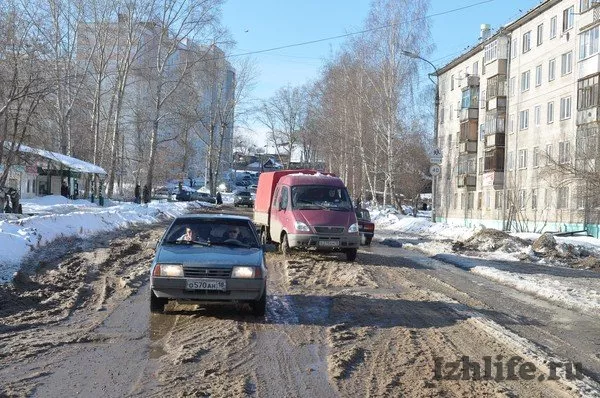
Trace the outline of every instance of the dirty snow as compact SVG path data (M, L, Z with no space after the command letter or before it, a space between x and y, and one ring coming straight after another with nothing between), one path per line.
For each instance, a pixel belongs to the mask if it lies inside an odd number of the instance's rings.
M56 195L51 195L44 197L22 201L24 215L0 214L0 283L10 281L18 269L23 258L34 249L50 244L57 238L74 236L85 237L101 232L106 232L136 224L151 224L167 218L171 218L189 212L191 208L196 208L208 205L197 202L178 202L152 201L148 206L131 203L106 202L106 206L102 207L83 199L77 200L72 200Z

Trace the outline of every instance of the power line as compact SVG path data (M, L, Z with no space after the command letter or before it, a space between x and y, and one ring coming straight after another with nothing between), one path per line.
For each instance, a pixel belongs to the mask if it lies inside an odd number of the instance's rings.
M397 24L390 24L382 26L363 30L355 32L352 32L341 35L327 37L303 42L280 46L262 50L258 50L225 56L222 58L230 58L243 56L263 53L273 51L289 48L313 44L348 37L388 28L395 26ZM420 20L453 13L495 1L496 0L485 0L479 2L445 11L414 19L406 22L415 22Z

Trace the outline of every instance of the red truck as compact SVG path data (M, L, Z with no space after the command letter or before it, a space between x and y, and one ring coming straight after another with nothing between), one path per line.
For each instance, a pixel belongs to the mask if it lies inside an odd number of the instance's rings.
M281 252L286 256L292 248L313 249L324 251L339 251L344 252L348 261L355 261L360 241L358 222L347 189L340 178L330 174L323 174L313 170L288 170L262 173L259 178L254 207L254 221L260 228L262 243L273 242L279 243Z

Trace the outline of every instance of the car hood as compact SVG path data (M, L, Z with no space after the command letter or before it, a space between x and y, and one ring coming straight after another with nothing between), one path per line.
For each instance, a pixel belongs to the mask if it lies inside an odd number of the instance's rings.
M186 265L206 266L217 267L230 267L236 265L258 266L262 263L263 255L263 250L256 248L245 248L225 246L212 246L208 247L196 245L166 245L160 247L157 251L155 258L155 262L160 263L180 263Z
M347 227L356 222L355 214L351 211L323 210L311 210L295 210L294 213L296 220L303 221L312 226L342 226Z

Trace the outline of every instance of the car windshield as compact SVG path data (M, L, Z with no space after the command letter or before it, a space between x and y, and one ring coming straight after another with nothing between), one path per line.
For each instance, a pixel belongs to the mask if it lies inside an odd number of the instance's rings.
M303 210L316 209L323 209L343 211L350 211L352 207L349 196L345 188L341 187L337 187L316 185L306 185L302 186L296 186L292 187L292 205L293 209Z
M370 214L368 210L362 209L360 209L356 211L357 218L365 220L370 221Z
M222 245L240 247L249 247L258 248L259 245L253 225L248 221L241 219L199 218L190 218L188 219L179 219L174 222L166 233L164 241L165 244L185 244L208 245Z

